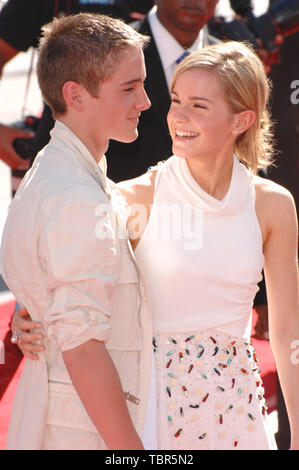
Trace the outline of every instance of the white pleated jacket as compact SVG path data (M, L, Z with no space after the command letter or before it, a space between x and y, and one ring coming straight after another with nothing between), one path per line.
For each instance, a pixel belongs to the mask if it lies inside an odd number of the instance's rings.
M32 167L26 175L11 205L3 234L1 249L1 272L8 286L20 303L24 305L30 313L32 320L42 322L46 336L46 352L39 354L39 361L27 360L15 396L7 440L7 449L41 449L45 447L45 430L47 425L70 428L89 433L97 433L72 384L62 357L62 352L76 347L93 338L105 342L118 371L124 390L141 400L138 405L127 400L128 407L137 430L141 436L145 417L152 351L151 315L133 253L127 239L122 201L83 143L62 123L57 121L51 135L50 143L37 157ZM65 438L65 449L74 448ZM98 447L105 449L105 445L102 441Z

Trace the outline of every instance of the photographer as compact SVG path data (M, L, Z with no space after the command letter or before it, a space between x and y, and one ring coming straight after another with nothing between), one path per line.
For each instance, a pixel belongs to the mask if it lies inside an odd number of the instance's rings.
M138 18L148 11L153 4L153 0L116 0L109 2L102 0L92 0L87 3L79 0L8 0L0 12L0 76L5 65L21 51L26 51L31 47L36 47L41 33L41 27L49 22L55 17L83 12L99 13L121 18L128 22L134 18ZM15 139L33 138L35 132L14 128L0 123L0 158L14 170L27 169L30 163L21 158L12 144ZM53 125L51 113L46 108L42 124L34 141L31 151L31 162L39 150L46 144L49 138L49 132Z

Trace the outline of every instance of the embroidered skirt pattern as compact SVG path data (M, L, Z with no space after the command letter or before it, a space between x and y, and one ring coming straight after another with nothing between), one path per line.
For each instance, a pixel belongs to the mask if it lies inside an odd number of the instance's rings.
M250 341L227 335L214 329L195 332L156 334L153 340L156 366L158 405L158 433L159 449L202 449L215 450L276 449L276 445L268 423L267 408L263 396L264 392L256 355Z

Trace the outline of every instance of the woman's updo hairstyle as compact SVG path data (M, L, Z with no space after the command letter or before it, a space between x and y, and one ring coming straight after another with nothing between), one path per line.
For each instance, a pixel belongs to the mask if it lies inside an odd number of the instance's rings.
M263 64L251 46L247 44L233 41L229 41L205 47L199 51L192 53L179 64L173 76L171 86L172 91L179 76L186 71L197 69L209 71L216 74L223 88L223 94L232 112L236 114L246 110L255 111L256 119L249 129L237 137L235 148L235 152L240 161L246 165L252 172L256 173L258 169L264 168L272 164L273 143L272 125L268 108L268 104L271 86L266 74Z

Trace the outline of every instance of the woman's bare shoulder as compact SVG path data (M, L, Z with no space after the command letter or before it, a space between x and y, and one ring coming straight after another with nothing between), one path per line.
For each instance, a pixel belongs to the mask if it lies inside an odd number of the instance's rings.
M155 184L158 168L159 167L153 167L146 173L136 178L118 183L117 187L128 204L130 213L127 224L129 234L133 250L135 250L138 243L142 236L148 221L153 201L155 188ZM137 216L137 223L135 219Z
M142 204L146 205L151 204L153 198L155 185L155 181L158 167L154 167L142 175L138 177L132 179L117 183L116 187L118 188L129 206L133 204Z
M256 197L256 206L257 214L260 220L265 220L269 227L273 228L275 226L281 226L281 224L294 223L297 217L294 198L289 190L269 179L257 176L254 176L254 182Z
M290 191L284 187L269 179L261 177L255 175L253 178L256 194L256 198L259 199L266 204L270 205L279 203L280 204L288 204L293 203L294 199Z

